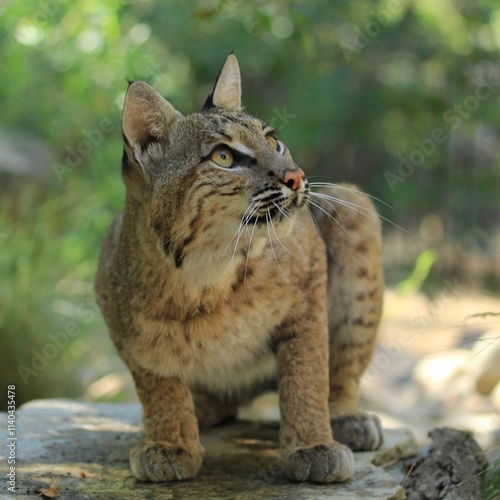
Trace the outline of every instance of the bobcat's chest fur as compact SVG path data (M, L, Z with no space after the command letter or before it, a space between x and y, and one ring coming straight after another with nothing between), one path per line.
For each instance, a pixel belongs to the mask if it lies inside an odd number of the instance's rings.
M239 266L232 283L226 287L221 286L217 299L206 299L206 307L202 302L199 308L193 307L185 311L183 319L172 318L172 307L156 309L154 317L149 313L139 313L132 318L140 336L131 345L131 354L144 366L162 366L158 374L168 377L179 377L193 387L201 387L220 394L246 391L254 385L276 378L276 362L272 347L274 331L287 315L293 302L292 297L287 291L287 279L294 279L281 274L272 254L269 250L249 265L243 261Z

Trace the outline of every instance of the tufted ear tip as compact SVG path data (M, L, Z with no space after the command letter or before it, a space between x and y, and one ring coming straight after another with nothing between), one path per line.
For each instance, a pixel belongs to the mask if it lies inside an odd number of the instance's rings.
M226 59L217 78L213 91L208 97L203 108L205 110L215 107L219 107L232 110L241 110L241 79L238 61L233 50Z

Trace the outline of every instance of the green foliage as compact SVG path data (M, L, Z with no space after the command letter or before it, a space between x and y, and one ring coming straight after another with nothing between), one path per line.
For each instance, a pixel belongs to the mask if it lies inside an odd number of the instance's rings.
M486 473L483 495L484 500L494 500L498 499L500 491L500 458L491 466L490 470Z
M46 176L3 176L0 186L0 245L0 331L5 347L0 370L3 379L17 383L23 400L49 394L74 394L97 374L106 372L96 361L95 338L104 343L105 328L98 316L82 315L82 308L92 296L92 280L104 231L122 205L123 189L119 175L121 148L119 119L127 79L146 79L185 113L200 108L224 58L234 48L242 67L245 103L249 111L275 124L294 153L295 158L313 180L358 182L370 192L396 208L386 216L409 225L431 212L447 221L446 230L463 231L480 224L486 232L497 220L500 157L498 141L500 6L491 0L476 2L417 0L356 0L344 2L209 0L120 2L116 0L27 0L4 2L0 8L1 124L20 136L29 131L45 141L53 153ZM82 331L26 385L17 371L20 365L30 366L32 349L42 349L50 342L48 334L63 331L69 321L76 321ZM73 379L58 375L73 373L81 385L75 387Z
M413 270L408 278L398 284L398 290L404 294L410 294L418 292L421 288L427 277L428 277L432 267L436 260L437 254L434 249L427 249L420 254L417 259Z

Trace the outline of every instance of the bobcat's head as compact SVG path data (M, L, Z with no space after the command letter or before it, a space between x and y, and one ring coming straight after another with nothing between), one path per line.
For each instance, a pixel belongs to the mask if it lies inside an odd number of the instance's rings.
M281 239L288 236L293 226L297 210L305 205L309 190L303 171L295 164L286 145L277 138L275 129L260 120L250 116L242 110L239 66L235 55L230 55L225 62L216 83L201 112L183 115L146 83L138 81L130 85L126 96L123 113L124 156L122 173L127 189L127 202L129 213L134 213L140 222L140 230L151 237L179 270L189 261L195 262L200 266L210 266L217 262L237 257L258 255L269 240Z

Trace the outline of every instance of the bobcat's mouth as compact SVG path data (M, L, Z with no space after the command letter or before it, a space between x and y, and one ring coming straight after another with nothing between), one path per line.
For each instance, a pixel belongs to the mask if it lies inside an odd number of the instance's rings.
M274 187L263 190L252 197L252 203L250 212L249 223L258 224L265 224L271 221L275 222L280 222L293 216L295 211L304 206L309 196L309 187L306 185L304 189L295 191L290 194L285 193L280 187Z
M274 222L279 222L289 216L283 209L276 207L269 207L262 212L260 209L257 214L252 216L249 220L249 224L266 224L271 220Z

